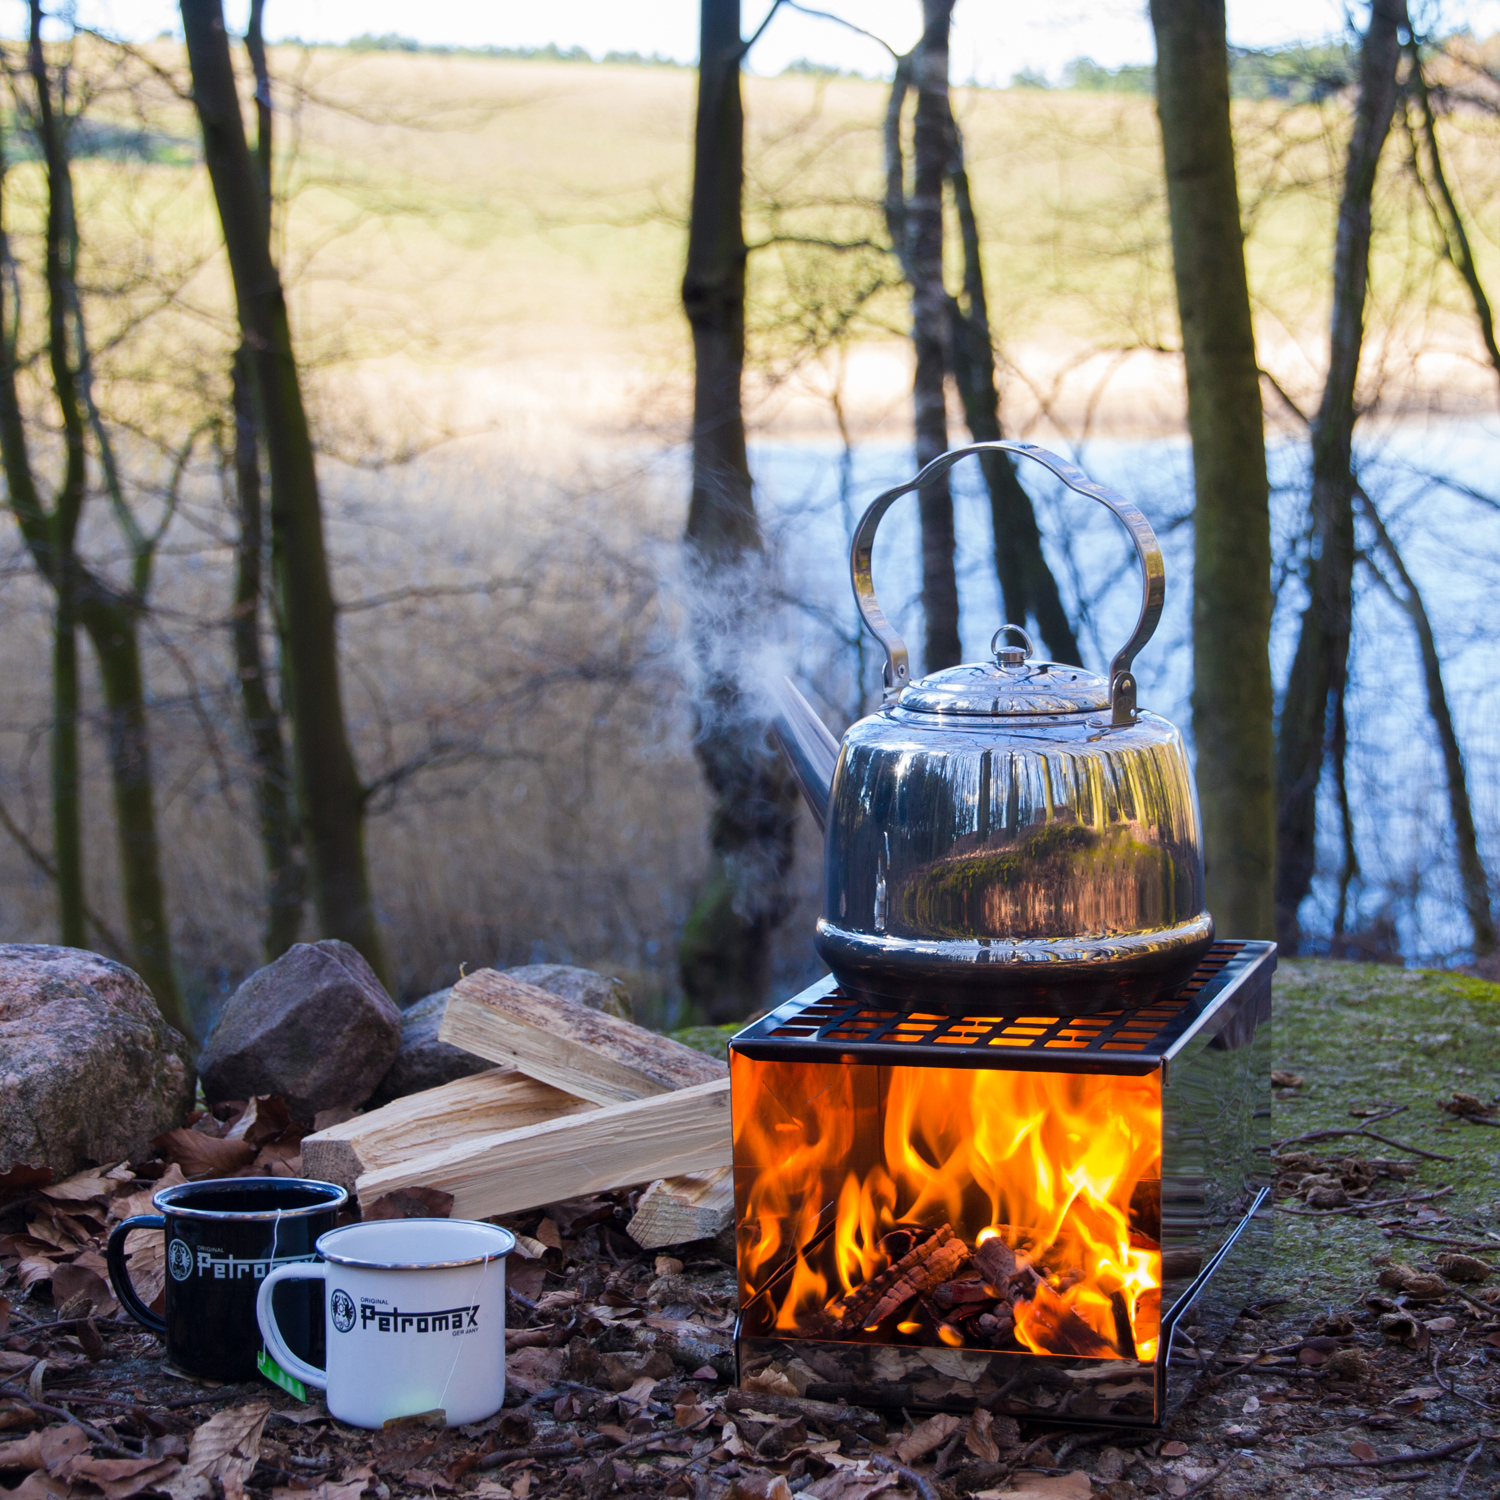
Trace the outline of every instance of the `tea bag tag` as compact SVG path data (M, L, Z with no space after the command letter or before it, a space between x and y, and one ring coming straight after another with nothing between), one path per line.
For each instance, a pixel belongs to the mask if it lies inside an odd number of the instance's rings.
M264 1377L302 1402L308 1402L307 1390L303 1382L284 1371L270 1354L263 1348L257 1356L257 1366Z

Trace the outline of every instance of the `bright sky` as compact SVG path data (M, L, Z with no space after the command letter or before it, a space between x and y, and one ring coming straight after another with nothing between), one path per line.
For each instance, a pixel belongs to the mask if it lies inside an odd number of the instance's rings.
M339 42L360 34L396 32L428 44L582 47L597 56L612 49L656 53L690 63L696 56L697 0L437 0L267 0L267 36ZM1055 77L1067 61L1084 54L1107 66L1151 61L1153 50L1145 0L956 0L951 71L955 80L1003 84L1024 67ZM749 59L753 71L772 75L798 58L873 73L885 72L889 62L882 48L831 22L783 9ZM1257 48L1328 38L1344 30L1350 10L1362 21L1365 5L1349 0L1227 0L1231 42ZM81 23L137 40L180 29L172 0L72 0ZM842 15L904 52L919 34L919 0L806 0L810 5ZM1500 29L1500 0L1425 0L1418 25L1429 32L1467 26L1482 37ZM23 0L0 0L0 32L16 36L24 24ZM742 0L746 34L757 25L769 0ZM242 30L248 0L226 0L230 26ZM48 10L61 10L65 0L48 0Z

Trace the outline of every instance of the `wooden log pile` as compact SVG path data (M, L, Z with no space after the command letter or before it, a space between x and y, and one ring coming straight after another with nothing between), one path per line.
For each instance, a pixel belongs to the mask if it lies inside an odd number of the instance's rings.
M658 1034L487 969L462 978L452 991L440 1032L441 1039L499 1065L489 1071L406 1097L303 1139L302 1171L348 1187L366 1209L384 1195L421 1186L452 1195L455 1216L484 1218L621 1187L649 1183L628 1232L646 1249L713 1236L729 1225L733 1214L728 1078L725 1064Z

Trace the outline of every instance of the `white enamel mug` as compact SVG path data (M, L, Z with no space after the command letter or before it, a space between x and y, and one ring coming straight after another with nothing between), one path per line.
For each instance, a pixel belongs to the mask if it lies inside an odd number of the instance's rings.
M264 1277L257 1299L257 1318L267 1349L284 1371L325 1393L330 1414L352 1425L374 1430L397 1418L443 1410L449 1427L482 1420L502 1408L505 1388L505 1256L515 1247L514 1235L497 1226L467 1220L401 1219L353 1224L324 1233L315 1243L323 1262L283 1265ZM326 1371L307 1364L288 1349L275 1320L271 1295L278 1282L304 1279L325 1281Z

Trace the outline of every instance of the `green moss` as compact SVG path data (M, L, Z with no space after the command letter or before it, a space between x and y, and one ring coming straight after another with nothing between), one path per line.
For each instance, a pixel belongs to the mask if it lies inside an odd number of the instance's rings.
M671 1038L722 1061L726 1060L726 1045L728 1040L747 1023L742 1021L716 1026L706 1025L683 1028L669 1033Z
M1282 963L1275 980L1275 1067L1304 1076L1303 1087L1285 1092L1273 1103L1273 1136L1281 1140L1321 1129L1360 1127L1351 1109L1405 1104L1402 1112L1368 1127L1400 1142L1455 1158L1452 1162L1423 1160L1408 1190L1417 1193L1451 1185L1454 1190L1433 1204L1452 1222L1441 1227L1411 1226L1419 1232L1460 1239L1478 1239L1498 1228L1500 1129L1463 1123L1437 1106L1457 1090L1492 1100L1500 1093L1500 985L1445 972L1404 970L1374 965L1305 960ZM1413 1263L1431 1261L1444 1247L1384 1235L1377 1219L1407 1217L1396 1209L1367 1221L1336 1215L1316 1219L1276 1212L1275 1268L1267 1295L1288 1295L1305 1304L1346 1303L1374 1285L1370 1256L1384 1252ZM1400 1150L1353 1136L1284 1149L1305 1149L1332 1160L1347 1154L1400 1158ZM1394 1184L1386 1181L1379 1196L1397 1196Z

